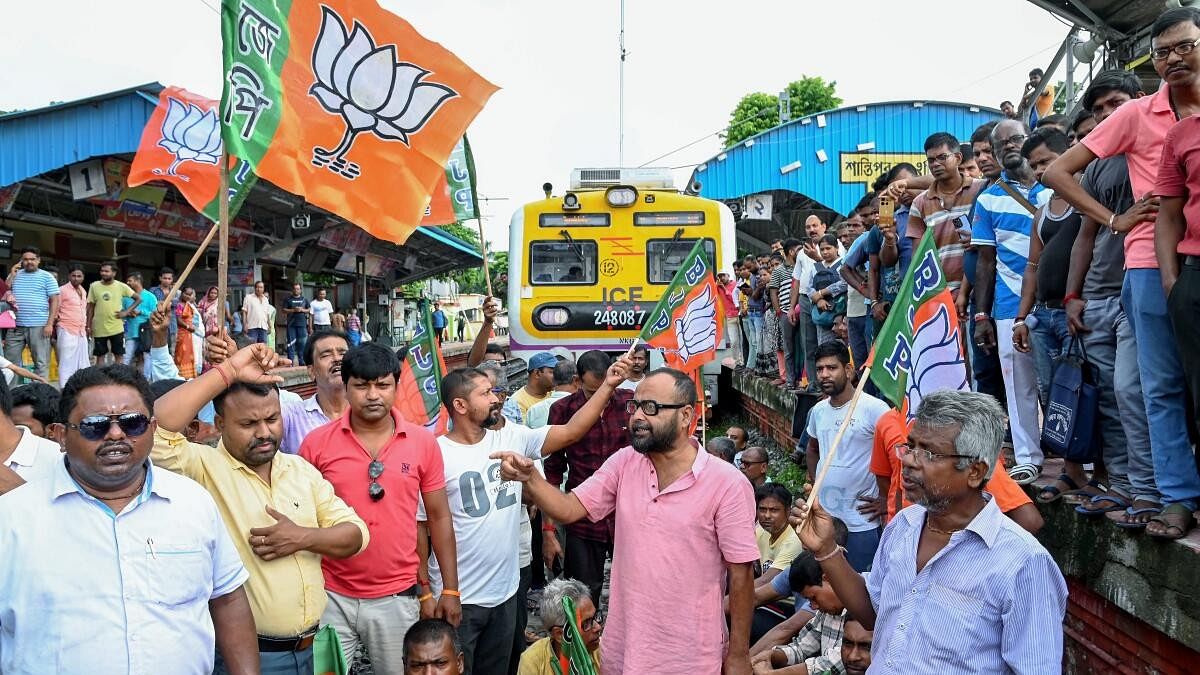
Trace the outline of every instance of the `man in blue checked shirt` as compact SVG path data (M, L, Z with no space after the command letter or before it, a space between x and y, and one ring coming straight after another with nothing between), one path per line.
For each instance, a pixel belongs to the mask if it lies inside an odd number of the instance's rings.
M926 395L918 409L908 445L902 448L904 491L914 505L902 510L884 531L868 581L853 570L834 539L832 517L816 504L810 512L800 501L792 512L802 544L813 553L845 607L874 635L870 673L879 674L903 673L909 675L1012 673L1021 675L1060 673L1067 592L1065 580L1051 556L1034 537L1004 515L983 489L997 463L1005 428L1005 414L994 397L976 392L940 391Z

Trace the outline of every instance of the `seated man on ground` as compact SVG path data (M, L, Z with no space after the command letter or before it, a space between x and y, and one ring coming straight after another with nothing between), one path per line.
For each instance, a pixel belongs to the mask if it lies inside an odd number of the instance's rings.
M844 619L841 651L841 656L843 669L846 675L865 675L871 664L871 652L873 641L873 631L867 629L860 622L847 612Z
M768 630L753 642L750 651L751 658L759 653L790 642L814 615L813 609L802 593L805 581L804 554L802 553L790 564L787 574L776 575L768 585L755 587L755 602L756 608L752 629L774 615L768 606L785 598L790 598L794 612L783 621ZM840 546L844 546L849 534L844 522L834 517L833 523L836 539Z
M796 560L797 569L796 578L802 588L801 593L809 602L815 613L790 643L762 651L751 658L755 673L785 673L789 675L814 675L827 672L842 673L841 646L846 609L822 571L812 553L805 551Z
M726 437L714 436L715 437L709 438L705 447L708 454L712 455L730 464L734 463L735 445L733 441Z
M735 456L735 465L751 483L755 489L770 482L767 472L769 464L769 458L765 449L760 446L750 446L740 453L740 457Z
M532 643L521 655L517 675L558 675L553 664L560 663L564 657L562 648L567 617L563 602L563 597L570 597L575 606L578 622L587 652L591 655L592 665L596 672L600 671L599 645L602 629L602 619L592 601L589 588L581 582L573 579L559 578L548 583L544 589L540 603L540 617L544 628L548 629L549 636Z

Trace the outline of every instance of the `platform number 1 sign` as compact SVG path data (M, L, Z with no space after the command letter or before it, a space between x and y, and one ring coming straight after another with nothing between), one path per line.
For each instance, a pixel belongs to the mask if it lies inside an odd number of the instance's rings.
M105 194L107 190L105 182L102 164L99 159L93 159L68 166L73 199L80 200Z

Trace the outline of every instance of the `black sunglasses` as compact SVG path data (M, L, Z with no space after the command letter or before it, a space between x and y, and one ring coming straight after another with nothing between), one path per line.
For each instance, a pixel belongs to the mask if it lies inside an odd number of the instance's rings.
M374 501L380 501L385 495L385 489L378 483L378 479L382 474L386 466L380 460L372 460L369 465L368 470L368 474L371 481L369 488L369 496Z
M626 404L626 412L632 415L640 408L645 415L650 416L656 416L661 409L679 409L691 405L686 403L674 404L664 404L651 400L639 401L631 398Z
M82 418L78 424L68 424L67 428L77 430L84 439L91 441L99 441L107 436L113 423L117 424L126 436L135 437L143 435L147 431L150 424L150 418L145 414L133 412L116 415L90 415Z

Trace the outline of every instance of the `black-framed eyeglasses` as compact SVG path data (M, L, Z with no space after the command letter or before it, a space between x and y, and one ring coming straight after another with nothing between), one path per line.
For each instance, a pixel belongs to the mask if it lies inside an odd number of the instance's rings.
M897 456L901 457L913 455L919 463L931 463L935 461L947 458L977 460L975 456L959 454L947 454L935 453L927 449L921 448L914 448L907 444L896 444L895 449Z
M83 438L90 441L99 441L106 437L115 422L126 436L135 437L143 435L147 431L150 424L150 419L147 415L135 412L113 415L91 415L83 417L78 424L68 424L67 427L78 431Z
M753 460L737 459L735 463L738 469L743 468L749 466L761 464L767 464L769 460Z
M1156 61L1162 61L1167 59L1172 52L1181 56L1185 56L1191 53L1200 43L1200 37L1195 40L1182 42L1170 47L1164 47L1153 49L1150 53L1151 58Z
M942 153L933 157L927 157L927 162L930 166L935 163L942 164L946 162L954 153Z
M1011 145L1020 148L1028 138L1028 136L1023 134L1017 134L1004 139L997 139L998 142L998 146L1002 148Z
M371 480L368 491L370 498L374 501L378 501L385 496L385 489L379 484L378 480L384 471L385 466L380 460L372 460L368 467L368 475Z
M667 409L679 409L691 405L686 403L668 404L659 403L652 400L644 400L642 401L631 399L626 404L626 413L633 414L640 408L643 413L648 416L656 416L660 410Z

